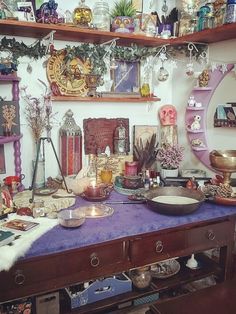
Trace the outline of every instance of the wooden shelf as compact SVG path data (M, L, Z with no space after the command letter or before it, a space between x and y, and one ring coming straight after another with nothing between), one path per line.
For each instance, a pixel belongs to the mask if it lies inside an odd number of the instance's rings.
M54 101L67 101L86 102L124 102L122 103L133 102L137 103L140 102L147 102L160 101L160 98L156 97L141 97L133 98L123 97L125 98L119 97L83 97L61 96L53 96L52 99Z
M236 38L236 23L233 23L229 24L224 24L215 28L211 29L207 29L202 31L176 38L172 40L171 39L171 44L182 44L188 42L195 42L208 44L212 43L219 42Z
M0 144L4 144L18 141L23 135L21 134L22 135L10 136L0 136Z
M137 44L137 45L154 47L169 44L169 40L159 38L149 37L142 35L131 34L100 31L91 29L87 29L79 28L71 26L55 24L44 24L32 22L26 22L10 20L0 20L1 35L19 36L26 37L38 38L42 38L49 34L52 30L56 31L54 35L54 39L68 41L85 42L97 44L101 44L108 41L113 39L118 38L117 43L118 45L129 46L132 44Z
M91 29L84 29L71 26L56 24L43 24L32 22L26 22L11 20L0 20L1 35L17 36L37 38L42 38L47 35L52 31L56 31L53 37L57 40L84 42L99 44L106 42L115 38L118 38L117 43L119 45L129 46L132 44L136 44L142 46L146 46L153 47L171 44L172 45L185 44L186 42L213 43L236 38L236 23L226 24L212 29L208 29L198 32L175 38L165 39L134 34L120 33L100 31Z
M67 301L63 298L61 303L61 314L72 314L99 313L103 313L109 309L113 309L117 308L117 305L126 303L127 302L132 302L137 299L150 296L158 292L165 291L179 286L190 282L194 280L198 280L206 277L212 275L220 276L222 270L219 265L219 264L214 261L203 254L198 254L196 259L200 262L201 266L199 269L195 270L190 269L185 266L186 262L186 258L181 258L180 260L181 268L180 272L172 277L165 279L159 279L153 278L152 282L149 288L142 290L138 290L134 289L130 292L112 297L84 306L70 310ZM161 298L160 301L155 300L154 302L161 302ZM120 311L115 311L116 314Z

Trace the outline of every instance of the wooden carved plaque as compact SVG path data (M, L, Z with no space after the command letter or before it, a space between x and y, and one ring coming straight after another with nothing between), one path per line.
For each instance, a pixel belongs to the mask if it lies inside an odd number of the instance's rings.
M91 118L83 120L84 138L84 146L85 154L95 154L104 153L107 146L110 146L111 153L114 153L113 138L115 129L119 126L121 122L124 127L126 128L128 136L128 144L127 142L128 151L130 150L129 127L129 119L125 118L111 118L113 119L100 118L94 119Z

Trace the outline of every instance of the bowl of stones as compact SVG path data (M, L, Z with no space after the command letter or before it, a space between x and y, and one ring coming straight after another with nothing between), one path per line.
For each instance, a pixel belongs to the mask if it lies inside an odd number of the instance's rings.
M157 212L161 214L168 215L184 215L189 214L197 210L202 203L205 199L204 195L201 191L192 189L188 189L183 187L177 186L179 187L161 187L145 192L144 195L146 199L146 203L148 207Z

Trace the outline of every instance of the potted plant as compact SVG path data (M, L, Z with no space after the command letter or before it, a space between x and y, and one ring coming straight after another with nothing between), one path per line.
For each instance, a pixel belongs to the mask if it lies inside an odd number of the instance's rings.
M184 155L183 154L184 147L177 145L178 144L172 145L168 144L164 144L158 151L157 155L157 159L160 163L161 167L161 176L164 177L174 177L178 176L178 169L180 164L183 159Z
M134 23L134 17L136 13L136 9L133 5L131 0L121 0L117 2L116 1L114 7L112 11L111 10L112 24L112 31L117 32L123 32L130 33L134 31L135 24Z

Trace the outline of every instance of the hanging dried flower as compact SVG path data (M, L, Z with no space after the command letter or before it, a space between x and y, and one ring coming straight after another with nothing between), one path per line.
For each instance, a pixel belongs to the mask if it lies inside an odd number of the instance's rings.
M20 90L24 93L22 97L26 102L27 104L25 108L25 112L26 120L28 123L28 125L31 129L34 140L37 144L44 131L46 130L47 132L47 137L50 137L50 132L52 127L51 124L51 120L55 114L52 114L51 101L51 94L46 91L42 101L40 98L34 97L33 97L29 94L27 94L27 87L24 87ZM40 79L39 81L45 86L46 86Z

